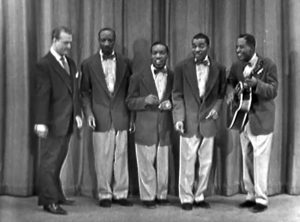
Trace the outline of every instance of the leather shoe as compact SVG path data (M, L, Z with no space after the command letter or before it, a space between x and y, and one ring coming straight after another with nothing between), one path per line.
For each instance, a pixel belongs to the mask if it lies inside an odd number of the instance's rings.
M122 199L114 199L113 202L122 206L129 206L127 207L132 206L133 206L133 203L124 198L120 198Z
M52 203L52 204L45 205L44 204L43 209L46 211L53 214L64 215L68 214L67 213L67 211L66 211L57 204L56 203Z
M75 200L70 199L66 199L58 202L60 203L58 204L65 205L74 205L75 201Z
M99 205L102 207L108 208L112 206L111 205L112 201L109 199L103 199L99 201Z
M194 202L194 205L197 207L208 209L211 208L209 203L205 201L200 201L198 202Z
M239 208L250 208L255 206L256 204L256 202L255 201L247 200L243 202L244 203L239 204Z
M182 209L187 211L192 210L193 206L192 203L182 203L181 206Z
M257 203L252 209L252 212L255 213L259 213L265 211L268 207L269 206L265 205Z
M153 209L156 208L156 205L155 201L143 201L143 205L147 208L149 209Z

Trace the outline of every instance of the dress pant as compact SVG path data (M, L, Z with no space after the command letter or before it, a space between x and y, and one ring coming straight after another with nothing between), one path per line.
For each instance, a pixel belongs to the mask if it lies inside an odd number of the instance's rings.
M242 150L243 162L243 179L247 195L246 199L251 200L264 205L268 204L267 190L268 174L270 158L270 154L272 142L273 133L265 135L253 135L250 128L249 123L247 123L244 130L240 135L241 146Z
M140 199L144 201L151 201L155 199L155 197L158 199L166 199L168 192L168 187L169 157L168 158L170 146L153 145L149 146L139 144L135 143L137 162Z
M208 138L195 135L191 138L180 136L180 155L179 178L179 196L181 203L193 203L194 201L199 202L204 200L204 192L207 188L212 162L214 143L214 137L210 137ZM198 181L195 181L195 172L196 160L199 164L199 168L196 170Z
M40 163L38 171L38 185L39 189L38 204L41 205L47 205L53 203L57 203L66 200L62 188L60 178L60 174L62 166L67 155L70 138L70 135L65 136L55 137L49 135L48 137L40 140L40 159L39 161Z
M99 200L106 199L116 199L127 198L128 194L129 185L128 166L128 151L127 131L116 131L113 127L109 131L103 132L93 132L93 145L95 164L95 169L97 178L97 182L98 196Z

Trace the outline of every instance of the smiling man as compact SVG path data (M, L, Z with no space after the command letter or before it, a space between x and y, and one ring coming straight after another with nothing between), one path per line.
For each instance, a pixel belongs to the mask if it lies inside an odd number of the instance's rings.
M226 87L226 78L225 67L212 60L208 55L209 45L209 39L204 33L199 33L194 36L192 40L192 51L194 56L186 59L175 68L174 83L172 95L173 103L173 120L175 125L175 129L180 133L180 156L179 179L179 193L182 209L187 210L192 210L193 204L197 207L210 208L210 205L204 199L204 192L207 188L212 162L214 143L214 138L217 132L217 126L216 122L220 110ZM199 168L195 169L196 165Z
M242 34L237 38L236 53L239 60L232 65L228 79L228 94L227 102L233 99L234 86L240 81L252 88L252 103L246 124L243 130L240 134L240 138L243 158L243 180L247 194L246 201L240 204L240 208L249 208L256 213L266 210L268 205L267 189L268 173L274 126L275 118L275 104L274 99L277 95L278 82L277 77L277 70L276 66L270 59L259 56L256 52L256 42L254 36L250 34Z
M166 63L169 51L167 45L161 42L154 42L151 47L151 52L152 64L146 67L142 72L134 74L131 78L128 93L127 102L129 109L136 112L136 119L135 124L136 128L135 135L135 143L138 171L140 197L145 207L150 208L156 208L156 203L161 204L168 203L167 197L168 189L168 155L171 145L172 115L171 93L173 80L173 73L167 68Z

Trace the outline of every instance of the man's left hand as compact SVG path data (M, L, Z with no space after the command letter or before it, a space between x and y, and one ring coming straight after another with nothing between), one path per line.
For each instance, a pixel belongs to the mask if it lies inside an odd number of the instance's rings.
M206 119L212 118L212 119L216 120L219 116L218 117L218 112L214 109L212 109L206 117Z
M75 118L77 124L77 128L80 129L81 129L83 124L82 119L81 117L77 115Z

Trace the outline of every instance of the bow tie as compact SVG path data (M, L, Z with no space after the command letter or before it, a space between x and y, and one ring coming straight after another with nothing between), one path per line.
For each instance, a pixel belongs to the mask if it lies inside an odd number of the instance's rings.
M198 61L200 60L195 60L195 62L198 66L199 65L201 64L205 66L209 66L209 62L206 60Z
M167 73L167 70L165 68L157 69L158 68L154 69L154 74L157 75L159 73L163 73L163 74Z
M115 54L105 55L104 53L102 56L103 60L111 60L115 59L116 55L115 57Z

